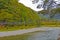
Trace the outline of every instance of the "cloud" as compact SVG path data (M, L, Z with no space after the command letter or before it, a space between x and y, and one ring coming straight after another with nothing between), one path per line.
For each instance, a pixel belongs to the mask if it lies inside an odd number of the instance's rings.
M39 10L37 7L38 4L42 4L42 0L39 0L39 2L34 4L32 4L32 0L19 0L18 2L23 4L28 7L36 11L38 11L43 10L42 6ZM59 4L60 2L60 0L54 0L58 2L56 3Z
M39 3L33 4L32 5L32 0L19 0L19 3L21 3L30 8L36 11L37 11L43 10L43 8L37 9L39 8L36 8ZM41 2L41 1L40 0L40 2Z

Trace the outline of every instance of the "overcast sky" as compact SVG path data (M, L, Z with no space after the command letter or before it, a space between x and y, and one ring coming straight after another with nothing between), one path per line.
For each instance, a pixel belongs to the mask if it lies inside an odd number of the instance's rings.
M19 2L23 4L28 7L29 7L34 10L37 11L43 10L43 8L38 9L36 8L38 4L41 4L43 2L41 0L37 3L36 4L32 4L32 0L19 0ZM56 3L60 3L60 1L59 0L54 0L59 2Z

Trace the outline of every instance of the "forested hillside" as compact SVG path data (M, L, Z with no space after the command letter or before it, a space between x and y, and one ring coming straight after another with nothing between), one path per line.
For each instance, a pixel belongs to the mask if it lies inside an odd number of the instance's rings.
M12 26L10 27L17 26L24 26L22 25L27 26L35 26L36 24L36 27L39 23L40 18L39 18L38 14L31 9L24 6L23 4L19 3L18 4L18 0L0 0L0 25L5 27L8 26Z
M60 14L60 2L58 0L41 0L41 2L39 2L40 0L35 0L31 2L35 4L35 3L38 3L38 2L42 4L38 4L36 8L38 8L38 9L42 7L44 9L40 11L38 11L38 14L46 14L47 15L48 14L51 21L52 18L54 18L55 15ZM41 2L42 2L42 3ZM60 19L60 18L59 19Z

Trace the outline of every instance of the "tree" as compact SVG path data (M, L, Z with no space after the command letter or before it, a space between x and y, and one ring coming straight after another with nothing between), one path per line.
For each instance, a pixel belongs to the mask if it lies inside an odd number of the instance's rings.
M45 0L43 6L44 10L47 10L47 14L49 14L50 18L52 18L54 14L50 11L55 7L56 7L56 2L53 0Z
M41 7L45 10L43 10L39 12L38 13L38 14L42 12L42 14L47 14L51 17L49 18L53 18L55 14L56 13L52 13L51 10L56 8L57 4L55 0L41 0L42 2L42 4L38 4L37 7L37 8L41 8ZM39 0L34 0L33 2L34 4L39 2ZM35 3L35 1L36 1L36 2Z
M33 23L34 26L36 22L36 20L40 19L37 13L31 9L27 7L26 8L23 4L19 3L18 4L18 0L0 0L0 23L3 23L1 24L5 23L10 26L11 25L25 25L23 24L27 25L25 24L29 25L28 22L29 24L29 20L30 18L32 22L31 25Z

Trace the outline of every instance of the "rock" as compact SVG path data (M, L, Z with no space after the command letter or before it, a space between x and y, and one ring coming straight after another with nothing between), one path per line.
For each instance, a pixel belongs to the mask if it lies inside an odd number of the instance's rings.
M60 40L60 36L59 38L56 40Z
M34 4L39 2L39 0L33 0L32 3Z
M58 38L57 40L60 40L60 35L59 33Z

